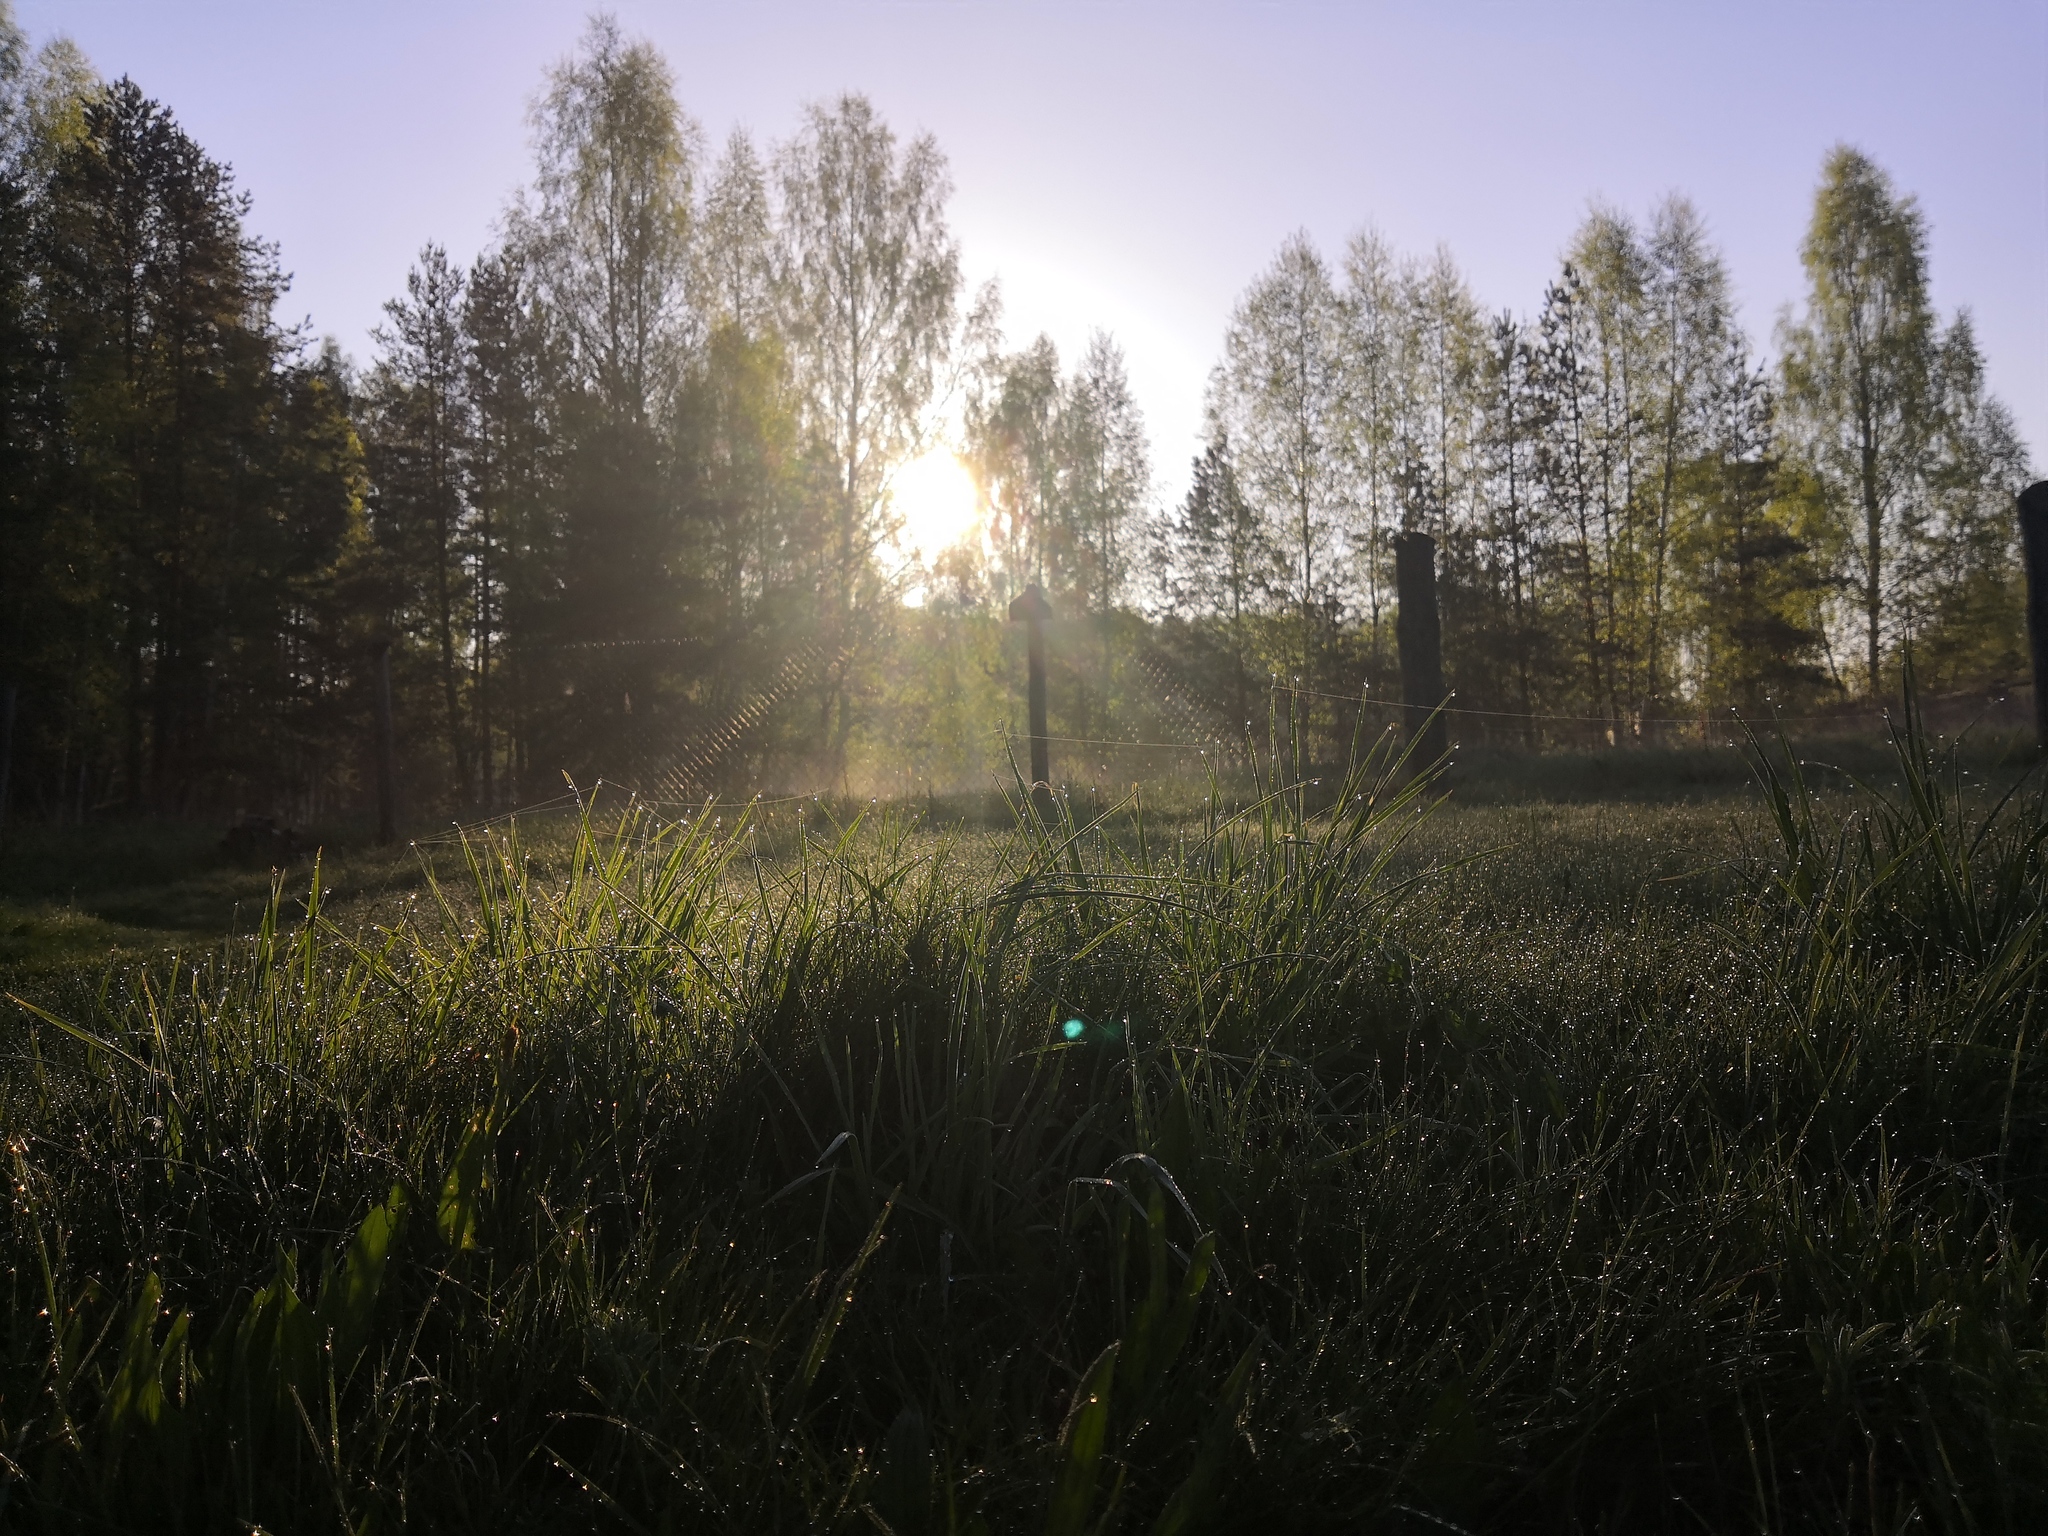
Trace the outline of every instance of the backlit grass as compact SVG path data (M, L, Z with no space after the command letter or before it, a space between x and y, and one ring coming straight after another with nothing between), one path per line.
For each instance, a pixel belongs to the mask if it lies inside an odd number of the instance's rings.
M1156 818L1134 802L951 836L886 808L860 821L608 818L533 846L517 824L470 839L462 876L370 921L285 916L199 961L124 970L73 1003L18 1005L5 1023L8 1332L0 1367L0 1517L37 1529L817 1529L933 1531L2022 1529L2048 1515L2042 1019L2044 805L2031 787L2001 804L1910 731L1872 791L1808 782L1781 756L1746 801L1443 809L1370 758L1343 783L1265 786L1242 811Z

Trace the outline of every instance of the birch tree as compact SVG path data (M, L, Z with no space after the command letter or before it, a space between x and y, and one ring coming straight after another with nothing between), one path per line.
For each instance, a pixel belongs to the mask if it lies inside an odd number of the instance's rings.
M1382 627L1388 596L1384 589L1390 531L1398 525L1397 454L1410 395L1403 339L1406 322L1406 288L1394 252L1376 231L1368 229L1349 241L1344 262L1345 285L1341 298L1343 398L1347 421L1343 440L1349 453L1353 519L1348 533L1367 630L1370 654L1376 661L1383 652Z
M1689 466L1716 451L1717 380L1747 377L1747 352L1735 321L1725 266L1709 241L1704 222L1689 200L1673 195L1656 209L1645 251L1647 270L1643 288L1653 380L1644 389L1652 480L1639 526L1644 584L1641 687L1636 702L1641 713L1653 714L1677 686L1673 620L1674 556Z
M651 44L626 41L613 18L601 14L590 21L579 53L551 70L547 89L530 112L536 148L535 204L514 207L513 235L538 270L543 299L569 338L581 374L610 413L635 425L653 422L678 378L691 333L685 290L690 266L692 189L702 133L676 102L672 71Z
M1031 345L1014 354L995 353L978 369L970 387L965 413L967 454L990 505L990 534L998 580L997 600L1003 603L1031 582L1047 586L1058 561L1053 541L1059 496L1059 431L1062 396L1061 364L1054 343L1042 333Z
M773 226L765 168L748 135L735 129L714 172L699 218L695 250L696 258L697 306L712 325L729 324L752 336L772 321Z
M1937 357L1939 412L1930 458L1925 515L1915 520L1906 595L1910 628L1915 637L1916 667L1929 687L1954 686L1973 680L2024 677L2030 664L2023 650L2025 579L2019 555L2014 500L2034 476L2028 454L2009 409L1988 391L1972 318L1964 311L1944 330Z
M1471 514L1471 457L1475 422L1473 389L1483 345L1478 307L1447 248L1439 246L1429 263L1407 274L1405 344L1408 357L1404 372L1410 391L1404 431L1409 500L1404 520L1443 540L1454 520Z
M928 407L951 349L960 280L959 251L943 217L951 186L945 160L929 135L902 146L865 97L851 94L807 110L803 129L776 157L783 212L776 292L807 428L831 453L836 481L827 583L832 628L842 649L852 643L859 609L875 594L873 551L888 534L885 491L889 470L921 445ZM826 747L834 766L840 765L851 726L848 673L840 667L825 702Z
M1089 612L1104 619L1121 598L1130 572L1130 542L1150 495L1151 473L1143 418L1128 383L1123 352L1106 332L1096 331L1066 388L1062 421L1063 459L1063 517L1075 550L1072 565L1076 585Z
M1934 428L1936 327L1926 288L1926 226L1915 200L1897 193L1887 175L1863 153L1841 144L1827 156L1801 255L1809 285L1804 315L1780 327L1785 397L1793 440L1817 480L1847 549L1863 642L1864 688L1873 697L1882 691L1885 650L1902 633L1894 618L1911 526L1919 516Z
M1302 687L1315 689L1317 649L1337 604L1335 541L1344 524L1350 493L1342 315L1328 266L1304 233L1286 241L1272 264L1239 300L1226 332L1223 361L1212 378L1209 408L1215 432L1231 441L1240 487L1249 502L1274 528L1274 542L1287 552L1289 605L1293 610Z

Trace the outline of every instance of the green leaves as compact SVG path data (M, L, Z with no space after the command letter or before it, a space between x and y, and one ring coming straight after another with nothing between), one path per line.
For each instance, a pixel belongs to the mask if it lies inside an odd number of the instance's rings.
M291 1252L280 1249L271 1280L252 1297L231 1334L224 1358L218 1360L229 1392L242 1412L295 1417L295 1406L317 1401L321 1338L313 1315L297 1295L297 1260Z
M337 1372L345 1375L370 1341L377 1304L392 1251L403 1228L408 1207L403 1187L394 1185L385 1203L372 1208L354 1234L338 1269L330 1265L324 1276L316 1318L318 1330L328 1343Z
M1121 1344L1114 1341L1101 1352L1076 1388L1058 1440L1063 1454L1045 1528L1046 1536L1081 1536L1094 1502L1098 1470L1108 1433L1111 1396Z
M166 1395L166 1379L174 1379L183 1362L189 1329L189 1314L180 1311L161 1347L155 1343L155 1327L162 1308L162 1289L159 1277L151 1271L130 1314L118 1367L101 1406L101 1419L117 1438L158 1428L168 1412L176 1411Z
M1216 1244L1213 1232L1199 1237L1177 1286L1171 1280L1164 1199L1156 1183L1150 1189L1147 1210L1148 1291L1128 1331L1123 1371L1129 1394L1138 1397L1173 1365L1185 1344L1195 1320L1197 1305L1210 1277Z
M487 1185L486 1160L493 1139L492 1112L484 1109L472 1117L443 1180L435 1224L444 1243L456 1253L476 1249L480 1203Z

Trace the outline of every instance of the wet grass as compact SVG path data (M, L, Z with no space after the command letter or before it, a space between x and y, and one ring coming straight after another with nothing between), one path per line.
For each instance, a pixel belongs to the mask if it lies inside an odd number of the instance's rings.
M0 1408L0 1518L30 1529L1147 1531L2020 1530L2048 1515L2048 1082L2038 1045L2048 811L2032 783L2000 801L2002 767L1906 733L1865 789L1768 754L1742 793L1486 795L1475 764L1446 807L1374 757L1342 781L1259 787L1232 811L1075 798L995 832L941 806L660 821L630 811L494 829L438 847L411 889L309 877L234 944L123 967L14 1006L0 1030L10 1190Z

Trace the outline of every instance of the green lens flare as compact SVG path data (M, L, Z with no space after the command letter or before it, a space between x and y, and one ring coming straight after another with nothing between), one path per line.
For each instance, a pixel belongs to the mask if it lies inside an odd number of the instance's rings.
M1069 1018L1062 1027L1065 1038L1070 1041L1077 1040L1083 1035L1086 1026L1083 1021L1077 1018Z

